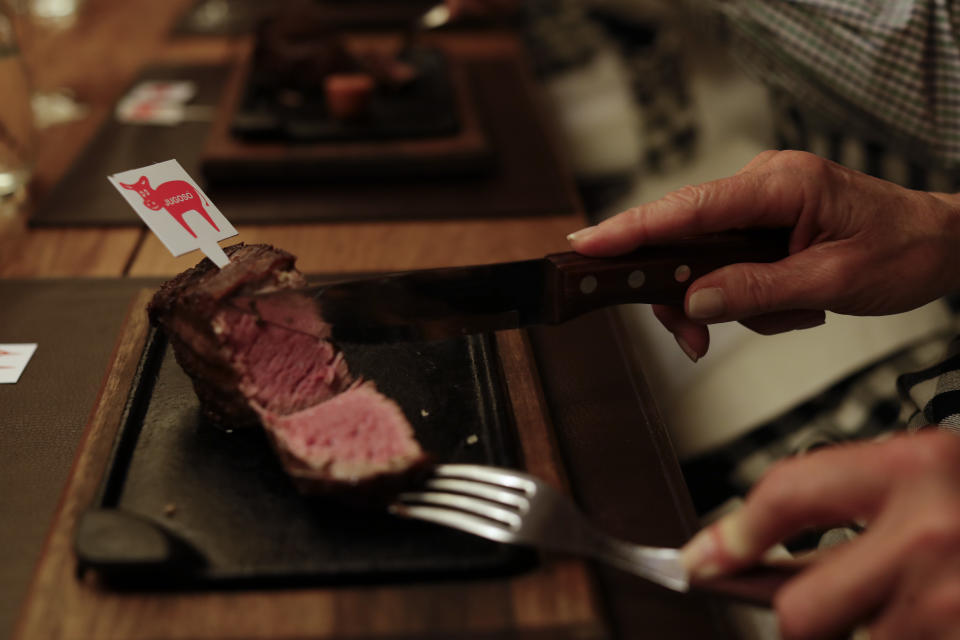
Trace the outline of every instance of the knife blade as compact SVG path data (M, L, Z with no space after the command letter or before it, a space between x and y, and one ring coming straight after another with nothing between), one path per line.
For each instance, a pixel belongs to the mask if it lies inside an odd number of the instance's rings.
M267 322L293 330L349 342L379 342L438 339L540 324L557 324L598 308L631 303L682 305L688 285L706 273L729 264L747 262L774 262L788 255L789 229L742 231L687 238L667 244L645 246L619 257L592 258L573 252L553 254L538 259L472 266L419 270L234 298L230 304ZM329 327L321 327L302 310L312 306Z

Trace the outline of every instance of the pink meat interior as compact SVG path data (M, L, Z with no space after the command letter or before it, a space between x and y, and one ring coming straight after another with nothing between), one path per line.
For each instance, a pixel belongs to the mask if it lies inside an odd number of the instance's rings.
M314 469L327 468L332 476L363 475L364 471L373 468L384 470L406 468L413 461L422 457L422 452L404 415L395 402L379 393L371 383L365 383L349 389L327 401L292 414L282 416L265 414L264 419L267 426L292 454Z
M232 363L241 376L240 388L247 398L271 412L288 414L324 401L334 396L351 384L350 376L343 358L328 341L260 321L255 316L232 309L223 309L214 322L223 345L229 350Z

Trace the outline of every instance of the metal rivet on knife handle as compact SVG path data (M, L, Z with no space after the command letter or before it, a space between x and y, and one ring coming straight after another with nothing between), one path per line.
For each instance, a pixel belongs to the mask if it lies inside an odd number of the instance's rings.
M690 277L691 273L691 268L687 265L682 265L677 267L675 271L674 276L677 282L683 282L687 281Z
M629 287L635 289L640 287L644 284L646 280L646 276L642 270L635 270L629 274L627 282Z
M585 294L590 294L594 292L597 288L598 284L597 277L589 275L582 278L580 282L580 291Z

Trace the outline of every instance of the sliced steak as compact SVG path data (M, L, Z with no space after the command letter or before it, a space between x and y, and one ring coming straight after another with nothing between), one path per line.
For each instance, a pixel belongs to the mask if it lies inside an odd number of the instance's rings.
M232 261L220 270L208 258L163 284L148 305L148 313L152 323L162 328L169 338L178 362L190 377L206 417L214 423L233 428L259 425L259 418L240 389L240 372L234 366L230 353L224 350L223 338L216 333L214 319L230 297L273 289L302 287L306 285L305 279L294 267L295 257L287 252L264 245L247 245L239 244L224 249Z
M149 318L168 335L178 362L191 378L205 415L214 423L226 428L264 426L285 467L302 491L327 492L348 486L388 485L421 466L426 457L414 437L412 428L397 403L378 392L373 382L353 378L342 353L327 339L330 330L321 320L311 300L291 306L289 294L284 296L284 311L295 315L295 331L266 322L229 304L231 299L259 292L304 287L307 282L295 268L293 255L266 245L237 245L224 249L232 261L219 270L208 259L164 284L148 305Z
M329 400L291 414L281 415L266 411L262 413L264 423L288 471L303 492L323 492L339 483L376 480L382 484L392 484L396 476L404 477L425 461L412 429L397 404L379 392L370 381L356 385Z

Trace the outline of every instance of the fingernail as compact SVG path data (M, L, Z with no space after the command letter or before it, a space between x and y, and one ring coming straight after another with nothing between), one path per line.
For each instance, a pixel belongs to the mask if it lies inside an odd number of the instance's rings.
M719 288L705 288L697 291L691 294L687 307L688 316L693 319L707 319L716 317L722 315L726 310L724 291Z
M692 348L683 338L679 336L675 336L676 341L680 347L690 360L695 363L697 362L700 356Z
M719 549L713 525L697 533L681 550L681 562L690 574L702 577L704 571L720 570L715 558Z
M869 628L861 626L855 629L853 633L850 637L850 640L870 640L871 634Z
M699 578L708 578L720 574L723 567L735 565L737 560L746 558L750 547L743 532L739 510L725 517L697 534L681 551L681 561L691 576Z
M590 226L569 234L566 237L568 241L581 240L589 236L596 230L596 226Z
M737 510L718 521L717 526L721 545L726 556L734 560L745 559L749 554L751 550L744 526L742 510Z

